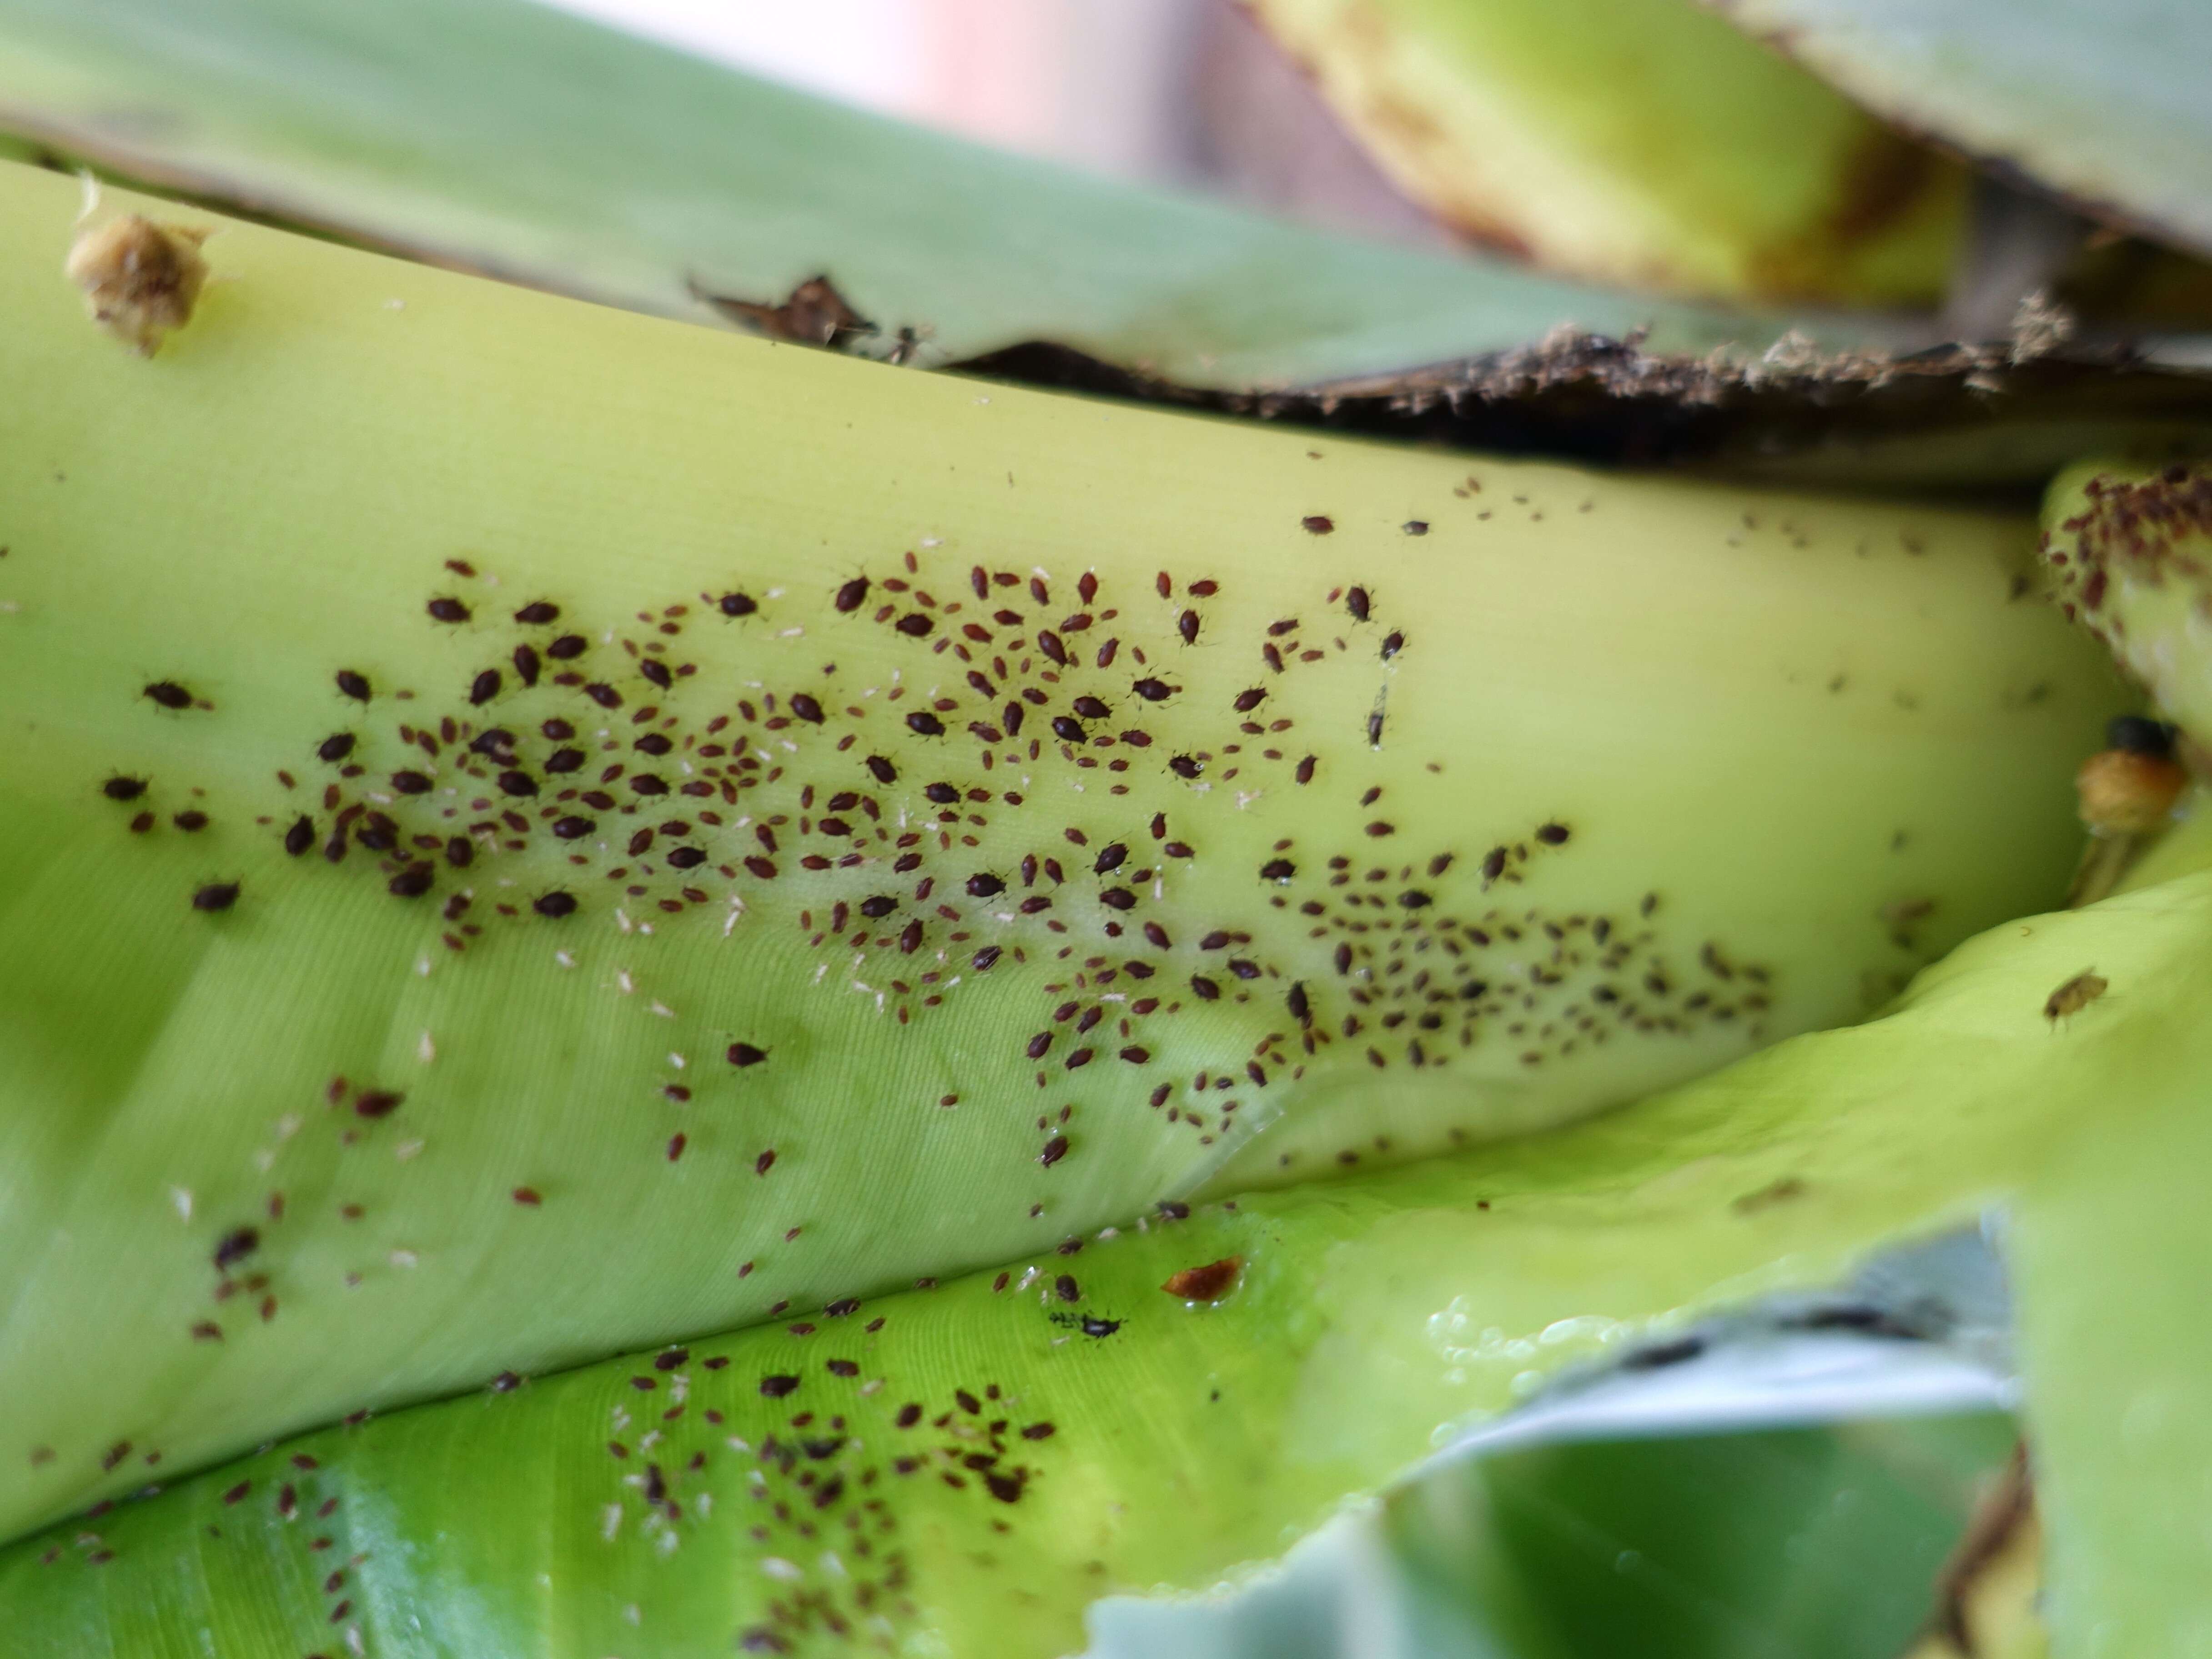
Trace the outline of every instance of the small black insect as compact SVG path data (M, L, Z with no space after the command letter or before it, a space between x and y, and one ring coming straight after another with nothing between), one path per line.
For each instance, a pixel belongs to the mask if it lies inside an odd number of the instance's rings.
M430 599L426 606L428 614L435 620L447 623L460 623L470 620L471 613L466 605L456 599L441 596Z
M193 908L204 912L217 912L228 909L235 903L240 890L240 884L232 882L211 884L203 886L193 894L191 902Z
M108 778L102 786L102 793L110 799L118 801L131 801L143 794L147 786L145 780L123 775L118 775Z
M514 619L519 623L533 626L549 624L556 620L561 613L558 606L551 603L541 600L526 605L514 613Z
M718 607L724 615L732 617L740 617L754 614L758 609L757 602L743 592L733 591L723 594L718 601Z
M343 696L364 703L371 700L372 691L369 681L359 672L350 670L339 670L335 676L336 684Z
M473 679L469 694L469 701L471 706L480 707L495 698L503 686L503 678L497 669L487 669L479 672Z
M335 763L342 761L350 755L355 746L356 738L353 734L342 732L331 736L324 740L318 749L319 758L327 763Z
M287 854L296 857L303 854L313 845L316 830L312 818L303 815L296 819L285 834L283 846Z
M191 708L193 702L192 694L181 685L170 681L160 681L146 684L142 694L163 708L179 711Z
M572 915L578 908L578 902L573 896L564 890L556 890L541 896L533 901L532 908L539 915L552 919L561 919Z

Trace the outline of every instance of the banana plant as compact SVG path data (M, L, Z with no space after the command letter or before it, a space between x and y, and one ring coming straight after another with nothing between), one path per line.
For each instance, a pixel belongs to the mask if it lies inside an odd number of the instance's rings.
M2008 1207L2056 1639L2164 1651L2204 1615L2192 1550L2154 1520L2204 1468L2180 1263L2203 1253L2188 1202L2206 882L2185 829L2099 903L2056 912L2081 847L2072 774L2138 695L2039 587L2051 582L2191 732L2192 471L2099 461L2060 483L2044 542L2018 507L1813 495L1432 449L1079 399L709 331L670 246L600 222L568 288L678 317L649 318L445 270L11 164L0 175L0 343L9 385L0 556L0 1122L3 1122L0 1621L26 1653L679 1654L748 1650L1070 1651L1103 1595L1218 1584L1564 1375L1650 1364L1699 1318L1761 1295L1832 1284L1876 1250ZM313 123L269 138L289 216L477 266L558 269L558 195L508 219L330 148ZM18 131L66 144L129 33L26 4L5 22ZM1236 372L1342 372L1404 344L1387 285L1328 337L1279 311ZM1277 233L1127 200L1116 211L1204 263ZM1506 273L1466 301L1493 348L1578 291ZM201 138L162 158L147 130L90 158L219 195ZM1079 282L1036 296L1075 344L1140 362ZM1340 246L1299 302L1323 313L1405 258ZM929 244L879 238L881 283L946 282ZM1152 337L1203 357L1203 308ZM2100 1291L2122 1271L2159 1319ZM2128 1455L2100 1445L2127 1400Z

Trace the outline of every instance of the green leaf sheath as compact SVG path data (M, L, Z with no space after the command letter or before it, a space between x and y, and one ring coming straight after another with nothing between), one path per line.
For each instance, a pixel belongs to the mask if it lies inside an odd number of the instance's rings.
M0 1618L35 1659L216 1650L233 1659L344 1651L356 1628L371 1655L707 1655L744 1638L824 1653L865 1638L911 1651L1054 1654L1076 1646L1082 1607L1109 1591L1207 1585L1239 1564L1273 1555L1341 1501L1417 1461L1449 1425L1503 1409L1564 1364L1613 1357L1729 1299L1834 1279L1876 1243L1958 1220L2054 1168L2096 1166L2081 1149L2193 1096L2212 878L2200 875L2083 910L2009 921L1963 946L1871 1024L1799 1037L1697 1083L1569 1131L1346 1180L1211 1204L945 1284L321 1431L21 1541L0 1559ZM1234 1256L1243 1264L1214 1304L1193 1306L1159 1288L1173 1273ZM2094 961L2112 988L2063 1024L2044 1015L2048 988ZM2053 1422L2046 1449L2063 1502L2071 1448ZM2166 1591L2166 1603L2201 1605L2201 1576ZM2043 1274L2030 1255L2030 1328Z
M1260 0L1255 13L1311 72L1337 112L1407 193L1468 234L1517 249L1556 269L1638 287L1753 299L1927 307L1941 299L1962 239L1968 173L1957 162L1887 128L1814 76L1681 0Z
M926 362L962 359L1041 337L1190 384L1285 386L1529 344L1564 323L1616 337L1650 325L1652 349L1700 353L1729 342L1763 348L1790 319L1742 316L1553 281L1506 264L1410 252L1091 178L856 112L520 0L207 0L185 13L161 0L16 0L0 18L0 125L138 176L556 290L698 321L712 316L696 291L769 301L821 270L883 329L919 328ZM1887 323L1800 319L1819 336L1883 337Z
M10 168L0 190L0 1531L143 1481L337 1416L1009 1260L1196 1189L1296 1179L1558 1122L1698 1074L1788 1033L1859 1016L1963 935L2058 890L2075 853L2067 776L2119 695L2095 647L2021 593L2024 529L2012 518L1738 491L1348 444L924 377L602 310L240 225L218 229L201 313L148 360L94 328L56 271L78 203L71 180Z

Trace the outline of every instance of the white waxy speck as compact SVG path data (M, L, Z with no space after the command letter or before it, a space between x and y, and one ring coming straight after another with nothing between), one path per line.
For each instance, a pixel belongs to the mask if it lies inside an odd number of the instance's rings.
M555 952L555 959L557 965L564 969L573 969L575 964L573 956L564 950Z
M817 965L813 975L815 981L818 983L822 978L825 976L828 970L828 964L824 963Z
M641 1624L641 1611L637 1604L632 1603L626 1606L623 1610L623 1615L627 1621L635 1626Z
M819 1563L824 1571L838 1577L847 1577L847 1571L840 1558L833 1552L824 1551L819 1557Z
M278 1120L275 1127L277 1139L281 1143L290 1139L301 1128L302 1121L297 1114L288 1114Z
M389 311L397 312L403 311L405 307L405 300L398 298L393 298L384 301L384 308Z
M650 1012L658 1016L669 1018L675 1018L674 1011L656 1000L649 1005Z
M375 792L368 792L368 799L377 805L391 805L394 798L391 794Z
M804 629L800 627L793 627L780 631L776 637L781 638L794 638L803 636Z
M1105 1242L1119 1237L1119 1228L1109 1226L1101 1230L1096 1236L1097 1242Z
M884 1379L874 1378L862 1384L858 1392L864 1396L870 1396L881 1391L884 1385Z
M418 1060L425 1065L433 1062L436 1056L436 1048L431 1033L426 1030L420 1036L417 1047Z
M258 1170L265 1173L272 1168L275 1161L276 1156L273 1151L264 1149L257 1151L253 1158Z
M601 1529L603 1540L612 1541L619 1529L623 1516L623 1506L617 1502L603 1506Z
M390 1252L388 1260L394 1267L412 1269L419 1263L417 1255L410 1249L398 1249Z
M626 994L633 993L635 988L634 981L628 970L618 970L616 978L617 987L620 992Z
M920 539L918 545L924 550L933 549L943 544L941 538L934 537L926 537Z
M726 1437L726 1443L730 1449L741 1453L749 1453L751 1449L749 1443L740 1437L732 1436Z
M1039 1278L1041 1269L1032 1265L1025 1272L1022 1279L1014 1287L1017 1291L1024 1291Z
M1243 810L1261 797L1264 792L1261 791L1244 792L1237 791L1237 805L1239 810Z
M418 958L416 967L416 971L418 975L427 977L431 973L432 963L428 957L425 956Z
M618 1404L610 1409L614 1428L617 1431L627 1429L632 1420L627 1410Z
M680 1053L672 1051L667 1056L670 1065L678 1069L683 1069L688 1063L685 1056Z
M988 396L977 396L974 401L978 405L988 405L992 399Z
M423 1150L424 1141L419 1138L401 1142L393 1149L396 1161L409 1161L417 1156Z
M760 1565L763 1571L772 1577L788 1582L795 1582L803 1577L802 1570L792 1562L778 1557L765 1557L761 1559Z
M618 907L615 914L620 931L626 933L633 930L633 924L628 915L625 908Z
M194 1200L192 1193L187 1188L173 1186L169 1189L172 1202L182 1221L190 1222L192 1217Z
M660 1442L663 1434L658 1429L649 1431L641 1438L639 1448L641 1450L648 1450Z
M652 935L654 932L653 925L650 923L641 923L639 927L640 933L646 935Z

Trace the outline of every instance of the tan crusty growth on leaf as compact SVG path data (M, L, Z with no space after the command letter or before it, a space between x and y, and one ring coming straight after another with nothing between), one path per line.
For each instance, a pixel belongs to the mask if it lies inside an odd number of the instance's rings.
M168 333L185 325L190 319L207 276L207 264L199 249L209 231L200 228L158 224L132 214L82 231L72 244L64 268L68 278L84 291L88 312L96 322L143 356L151 356Z

